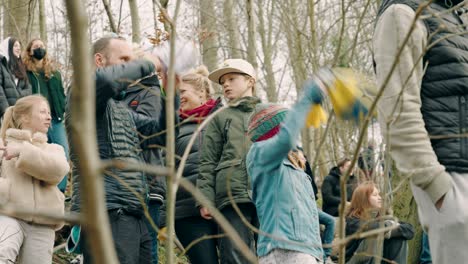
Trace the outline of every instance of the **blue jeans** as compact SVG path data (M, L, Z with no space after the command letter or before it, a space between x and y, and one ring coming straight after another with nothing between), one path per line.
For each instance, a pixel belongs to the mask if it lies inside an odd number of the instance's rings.
M335 227L335 218L332 216L326 213L321 210L319 210L319 223L324 225L325 227L322 238L322 244L326 244L330 246L329 247L323 248L324 253L324 257L325 259L331 255L332 251L331 245L333 241L334 237Z
M151 246L151 248L152 264L158 264L158 237L157 239L158 234L156 230L151 226L150 222L146 219L146 221L152 241ZM161 204L158 202L149 201L148 203L148 207L149 213L152 219L158 228L159 228L159 223L160 211Z
M426 232L423 232L422 239L422 247L420 257L420 264L432 264L432 260L430 252L428 236Z
M68 160L69 156L69 147L66 133L64 123L63 121L58 121L53 119L51 123L51 126L48 131L48 142L60 145L64 148L65 154ZM62 181L58 184L58 188L63 192L65 191L67 183L67 176L66 174Z

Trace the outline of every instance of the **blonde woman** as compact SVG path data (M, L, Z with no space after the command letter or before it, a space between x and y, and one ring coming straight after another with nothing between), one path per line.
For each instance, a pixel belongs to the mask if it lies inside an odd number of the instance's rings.
M51 124L50 108L46 99L38 94L20 98L15 105L7 108L0 131L0 136L5 146L0 148L2 152L0 183L0 207L9 208L54 215L60 215L64 213L64 196L56 186L62 180L64 175L69 172L69 165L65 156L63 148L59 145L47 143L47 132ZM52 255L55 235L54 231L62 227L62 224L37 215L24 215L12 216L0 215L0 263L39 264L50 264L52 260Z

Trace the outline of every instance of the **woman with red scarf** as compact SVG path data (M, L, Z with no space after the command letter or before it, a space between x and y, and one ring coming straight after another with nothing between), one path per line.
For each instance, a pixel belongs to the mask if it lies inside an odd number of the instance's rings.
M221 99L212 99L213 90L211 82L208 78L208 70L205 66L201 66L193 71L181 77L181 83L179 84L180 98L180 108L179 113L181 120L178 136L176 140L176 155L181 158L193 134L206 117L212 113L221 106ZM217 226L213 221L202 218L190 193L179 187L176 198L175 225L176 235L186 249L192 242L205 235L213 235L217 234ZM188 250L187 254L192 264L218 264L218 259L216 247L216 239L214 239L204 240L196 243ZM184 168L183 176L189 180L195 185L198 176L200 155L199 150L201 146L204 130L200 134L196 135L197 139L191 149ZM179 159L175 162L178 166Z

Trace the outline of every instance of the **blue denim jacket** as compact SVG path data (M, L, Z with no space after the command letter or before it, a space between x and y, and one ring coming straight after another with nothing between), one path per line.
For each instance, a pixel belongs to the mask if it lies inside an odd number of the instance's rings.
M314 84L305 87L303 96L291 109L285 119L278 134L270 139L254 143L247 156L247 168L251 181L253 193L253 200L256 206L260 224L260 230L275 237L260 235L258 240L257 251L258 256L264 256L274 249L280 249L293 250L312 255L318 259L322 259L323 254L319 229L318 210L309 176L302 170L294 167L287 157L289 151L295 147L301 130L305 123L306 116L317 93L318 87Z

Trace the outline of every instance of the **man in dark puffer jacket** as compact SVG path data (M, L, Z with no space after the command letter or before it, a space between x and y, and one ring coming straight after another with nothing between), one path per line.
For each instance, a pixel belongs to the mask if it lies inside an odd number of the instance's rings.
M97 136L100 158L105 160L111 159L132 162L143 162L139 148L140 141L137 132L147 135L155 134L161 131L158 120L134 112L121 100L129 84L143 77L150 75L155 72L155 66L152 62L145 60L130 61L133 55L132 48L125 40L118 38L103 38L94 43L96 71L96 110ZM145 174L141 172L130 172L114 168L105 172L104 177L107 207L115 245L120 263L151 263L151 239L143 215L143 207L135 192L143 199L147 199L148 194ZM72 211L80 211L80 203L79 172L75 166L73 170L73 182ZM159 144L164 140L160 137L155 137L150 140L145 141L144 144ZM86 246L84 252L84 263L93 263ZM71 148L71 159L76 164L77 157L72 145ZM132 190L120 183L119 181L124 181ZM72 135L73 131L69 130L67 135ZM69 111L69 104L73 102L68 101L67 111ZM157 81L150 85L157 86Z

